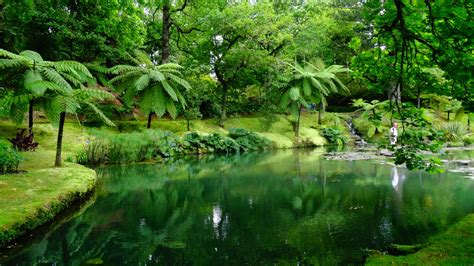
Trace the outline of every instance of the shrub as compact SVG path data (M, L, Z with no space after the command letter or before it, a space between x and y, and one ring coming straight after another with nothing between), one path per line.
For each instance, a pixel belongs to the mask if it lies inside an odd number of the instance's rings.
M133 162L137 162L192 153L214 153L229 154L255 150L260 150L272 147L272 142L252 132L242 129L230 129L230 137L226 137L216 133L203 136L195 132L187 133L182 139L170 132L149 129L142 132L126 133L112 135L98 136L93 140L89 140L82 151L75 155L75 162L82 164L112 164Z
M463 137L463 140L466 145L469 145L474 144L474 134L471 134L471 135Z
M34 134L32 133L27 133L26 129L22 129L21 131L17 132L16 136L14 138L10 138L8 139L15 149L19 151L26 151L33 150L33 151L37 148L38 144L38 143L34 141Z
M198 154L206 152L206 150L205 152L206 146L203 141L204 139L202 136L195 132L193 132L186 134L183 138L183 147L187 149L193 153L198 153Z
M0 174L3 174L17 172L19 164L22 159L22 158L18 152L18 151L11 147L10 143L6 142L7 141L0 140Z
M232 139L231 138L222 136L216 133L215 133L208 135L203 138L203 142L209 152L230 154L239 152L240 148L240 146Z
M341 130L333 128L325 127L321 129L321 135L325 138L326 138L328 142L332 144L343 145L348 142L345 136Z
M462 123L458 122L447 122L439 125L437 128L439 130L444 134L444 138L448 141L455 142L459 142L463 140L463 138L465 138L471 135L472 135L467 128L467 126Z
M235 140L236 143L240 146L240 150L244 152L249 151L264 150L272 147L273 146L271 141L253 132L240 128L230 128L229 131L229 137Z

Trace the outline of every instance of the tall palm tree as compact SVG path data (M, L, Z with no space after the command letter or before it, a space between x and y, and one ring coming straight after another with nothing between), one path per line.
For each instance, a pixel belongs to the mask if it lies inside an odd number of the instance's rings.
M281 101L281 105L284 107L290 107L293 114L298 118L295 127L295 135L299 136L299 124L302 106L308 106L307 101L318 104L320 107L318 118L318 124L321 124L321 111L323 111L327 105L326 97L333 93L343 93L348 92L347 88L340 80L337 75L337 74L350 72L350 70L340 65L332 65L326 68L322 60L318 60L313 64L305 62L303 66L296 62L294 64L286 63L290 68L292 77L290 82L282 96Z
M102 101L113 97L110 93L94 88L86 87L86 84L94 80L88 69L80 63L75 61L44 61L39 53L32 51L23 51L19 55L0 49L0 65L0 69L7 69L14 68L18 70L17 73L22 75L23 87L19 88L19 93L11 97L4 99L3 106L9 106L14 107L25 104L23 99L29 99L30 111L30 119L32 119L32 109L33 103L30 101L33 99L42 106L51 123L58 125L58 133L56 153L55 166L61 166L61 158L62 142L64 125L67 113L77 115L77 111L83 107L90 108L109 125L114 125L98 108L94 103L97 101ZM28 123L32 128L32 120Z
M123 65L119 65L115 66L110 69L111 73L117 76L111 80L112 84L117 84L120 92L123 93L124 101L130 104L135 100L138 100L139 107L142 112L148 115L147 129L151 127L151 120L154 113L159 117L163 116L167 111L174 119L177 115L177 110L175 104L177 102L181 103L183 109L187 106L184 98L178 88L181 87L187 90L192 89L187 81L183 79L180 71L182 68L179 64L167 63L160 65L156 65L146 54L141 51L137 51L133 59L137 66Z

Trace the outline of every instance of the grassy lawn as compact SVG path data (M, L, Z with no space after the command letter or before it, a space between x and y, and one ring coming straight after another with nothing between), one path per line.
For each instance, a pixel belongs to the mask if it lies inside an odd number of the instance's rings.
M369 258L367 262L368 265L474 265L474 214L472 214L467 216L462 220L443 233L432 239L431 240L426 247L413 254L405 256L373 255Z
M79 165L65 162L61 168L53 168L55 151L56 130L48 124L35 124L36 140L41 144L35 152L25 152L21 154L24 158L19 168L27 173L0 175L0 246L17 236L50 220L58 213L66 208L74 201L93 189L96 181L95 171ZM81 129L72 124L67 126L66 130L64 152L64 158L78 150L88 135L81 133ZM8 122L2 122L0 126L0 138L12 137L18 131L18 127Z

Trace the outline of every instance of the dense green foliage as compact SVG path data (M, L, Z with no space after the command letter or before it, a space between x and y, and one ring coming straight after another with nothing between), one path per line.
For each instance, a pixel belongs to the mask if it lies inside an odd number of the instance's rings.
M442 121L432 121L413 109L428 107L436 110L441 120L462 120L470 133L470 121L474 106L472 69L474 65L473 46L472 3L466 0L456 1L416 2L405 0L331 1L186 1L94 1L6 0L0 2L1 63L0 88L0 116L21 122L28 110L31 130L34 110L44 111L52 121L58 121L57 103L58 86L66 84L49 73L54 69L76 91L80 86L96 87L113 94L115 99L93 96L83 108L71 93L62 103L64 111L83 120L94 112L107 121L107 117L113 120L148 117L148 128L153 115L186 118L189 131L193 120L201 118L216 118L219 125L224 128L228 116L247 115L260 115L270 129L277 115L292 113L295 117L291 123L295 135L299 136L300 114L309 108L319 110L318 124L322 122L325 105L348 110L352 99L354 108L362 108L361 117L353 119L356 127L372 140L385 140L392 121L401 123L399 156L407 150L417 153L428 148L425 144L432 136L414 137L409 133L420 128L411 121L426 120L425 127L432 127ZM425 158L416 156L414 164L423 168ZM89 105L99 100L101 106ZM79 67L79 61L88 68ZM99 113L99 107L108 111ZM446 140L455 140L451 134Z
M0 141L0 174L3 174L10 173L18 171L18 167L20 162L22 158L18 152L14 149L12 148L11 144L5 141L1 140Z
M229 136L225 136L215 133L204 135L194 132L188 133L181 138L170 132L150 129L140 132L126 133L98 136L97 138L89 140L82 151L75 157L76 162L83 164L112 164L158 160L174 156L209 153L226 154L268 149L273 146L272 142L267 139L247 130L238 128L229 130Z

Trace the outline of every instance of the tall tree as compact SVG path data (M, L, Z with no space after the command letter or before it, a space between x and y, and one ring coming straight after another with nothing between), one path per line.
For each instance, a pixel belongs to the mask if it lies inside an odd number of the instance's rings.
M0 47L11 51L34 50L39 52L46 60L76 60L82 62L97 61L110 66L126 59L126 53L138 48L144 43L145 25L142 20L144 15L144 9L133 1L60 1L50 0L34 1L30 0L26 1L4 0L0 14L2 18L0 22Z

